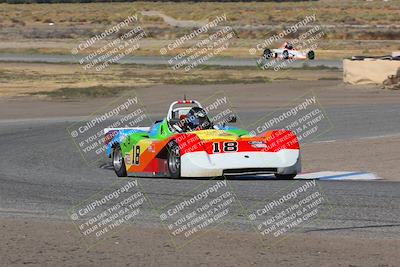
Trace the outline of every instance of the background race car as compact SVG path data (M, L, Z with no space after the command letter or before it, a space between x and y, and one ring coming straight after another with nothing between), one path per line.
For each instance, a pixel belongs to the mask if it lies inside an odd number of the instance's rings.
M192 100L180 100L172 103L165 118L156 122L150 127L126 128L108 128L104 130L107 157L112 158L112 163L115 171L118 176L132 175L137 176L157 176L177 178L182 177L215 177L225 175L259 174L272 173L278 178L285 179L293 179L301 170L299 143L294 133L286 130L273 130L257 136L251 136L248 131L224 124L214 125L198 101ZM236 122L236 117L232 116L226 122Z
M274 59L272 58L281 59L288 59L303 60L307 59L311 60L315 59L315 52L312 50L304 51L300 51L294 48L292 44L285 42L282 46L277 49L272 49L266 48L263 53L263 57L266 59Z

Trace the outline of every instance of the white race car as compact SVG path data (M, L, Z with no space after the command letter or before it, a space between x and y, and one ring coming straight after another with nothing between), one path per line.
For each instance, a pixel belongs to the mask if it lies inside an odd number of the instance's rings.
M294 133L286 130L272 130L253 137L247 130L224 125L214 125L198 101L192 100L180 100L172 103L165 118L156 122L149 127L125 128L105 128L105 140L107 155L112 159L115 172L119 176L165 176L174 178L185 177L213 177L225 175L261 174L270 173L281 179L292 179L301 171L300 154L300 149L298 141ZM237 119L233 116L228 122L233 122Z
M282 46L276 49L272 49L267 48L264 50L263 57L266 59L287 59L304 60L308 59L311 60L315 59L315 52L312 50L304 51L300 51L294 48L292 44L285 42Z

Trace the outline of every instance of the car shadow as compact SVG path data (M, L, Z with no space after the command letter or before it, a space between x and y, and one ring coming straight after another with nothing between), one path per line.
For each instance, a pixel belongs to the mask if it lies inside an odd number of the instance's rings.
M226 180L224 179L231 180L253 180L251 181L260 180L266 180L285 181L289 181L285 179L280 179L276 178L273 174L266 174L264 175L244 175L232 176L234 175L216 177L212 178L208 177L201 177L179 178L160 177L140 176L129 176L126 178L131 178L152 179L162 179L183 180ZM109 163L104 163L97 166L100 168L105 170L114 172L113 166ZM309 180L319 180L317 179L306 179Z

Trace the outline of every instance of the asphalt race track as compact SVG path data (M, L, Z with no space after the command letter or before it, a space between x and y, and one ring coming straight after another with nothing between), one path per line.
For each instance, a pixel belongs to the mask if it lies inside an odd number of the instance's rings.
M15 216L49 218L68 220L67 210L81 201L111 185L117 178L105 161L92 166L86 165L66 132L66 127L82 117L69 116L32 119L0 120L0 216ZM315 231L329 234L334 233L357 234L373 237L398 238L400 234L400 183L391 181L317 181L329 200L332 210L317 223L307 226L303 231ZM356 139L384 135L397 135L400 131L400 111L396 104L378 104L372 107L368 105L360 105L356 107L331 106L326 109L335 128L314 142L346 139ZM151 200L156 206L175 199L204 182L204 180L190 179L179 180L155 178L140 178L139 182ZM244 206L252 206L278 190L289 185L294 181L251 179L233 179L228 181ZM245 217L229 215L229 220L234 222L234 228L246 231L251 229ZM159 220L150 209L144 211L142 219L146 225L159 225ZM241 120L247 120L257 115L262 116L261 111L256 110L238 109ZM153 118L159 118L158 114L151 114Z

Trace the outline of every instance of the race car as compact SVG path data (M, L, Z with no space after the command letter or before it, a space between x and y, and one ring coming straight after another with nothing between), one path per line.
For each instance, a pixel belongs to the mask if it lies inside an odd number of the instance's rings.
M226 125L237 121L233 114L223 122L217 123L211 119L198 101L194 100L179 100L172 103L165 118L155 122L151 127L121 128L104 128L104 140L107 156L112 159L112 164L117 177L134 176L168 177L172 178L189 177L215 177L235 175L273 174L280 179L293 179L301 170L299 142L293 132L285 130L273 130L254 136L246 130Z
M270 59L274 58L279 59L288 59L303 60L307 59L311 60L315 59L315 53L313 50L305 51L300 51L294 48L292 44L285 42L282 46L277 49L272 49L266 48L263 53L263 57L266 59Z

